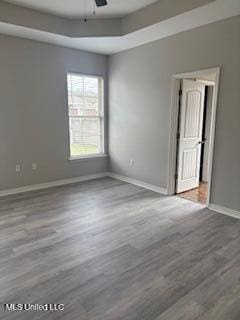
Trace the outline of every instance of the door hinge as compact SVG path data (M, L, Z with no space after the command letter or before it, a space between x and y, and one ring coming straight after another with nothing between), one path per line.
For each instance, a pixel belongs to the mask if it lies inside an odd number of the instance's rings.
M178 173L175 173L175 178L177 181L178 177Z
M180 132L178 132L176 136L176 137L179 141L180 137Z
M179 92L179 96L182 96L182 90L180 88Z

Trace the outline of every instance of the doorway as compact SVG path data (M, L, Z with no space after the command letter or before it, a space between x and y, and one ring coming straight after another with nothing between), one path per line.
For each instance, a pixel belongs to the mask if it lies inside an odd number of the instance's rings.
M169 195L176 194L186 199L198 202L208 206L210 201L212 165L216 113L220 68L213 68L189 73L176 75L173 77L172 96L172 123L170 141L168 188Z

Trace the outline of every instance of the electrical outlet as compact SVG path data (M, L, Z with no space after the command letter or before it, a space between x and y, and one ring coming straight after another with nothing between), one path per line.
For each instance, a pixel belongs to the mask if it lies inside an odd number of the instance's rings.
M15 166L16 172L20 172L21 171L21 167L20 164L16 164L16 168Z
M33 171L37 170L37 164L36 163L32 163L32 170L35 170Z
M134 161L135 160L131 159L129 161L130 166L134 166Z

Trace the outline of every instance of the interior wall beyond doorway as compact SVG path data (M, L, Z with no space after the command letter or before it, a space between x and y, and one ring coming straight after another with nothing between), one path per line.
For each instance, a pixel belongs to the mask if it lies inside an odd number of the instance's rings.
M213 86L209 86L207 87L206 106L206 112L205 125L205 129L204 136L206 140L205 141L204 147L203 162L202 181L207 182L209 181L208 163L209 155L209 143L210 139L211 119L212 110L213 96Z

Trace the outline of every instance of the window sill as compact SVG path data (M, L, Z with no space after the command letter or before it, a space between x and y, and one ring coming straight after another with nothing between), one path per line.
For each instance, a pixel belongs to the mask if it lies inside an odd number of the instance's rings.
M107 157L109 156L106 154L96 154L94 155L78 156L74 157L70 157L69 160L69 161L82 160L88 160L100 158Z

